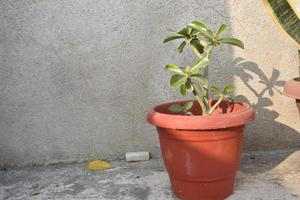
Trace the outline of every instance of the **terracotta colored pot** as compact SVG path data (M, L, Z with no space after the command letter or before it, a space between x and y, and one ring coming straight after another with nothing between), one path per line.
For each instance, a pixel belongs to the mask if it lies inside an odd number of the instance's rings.
M300 77L296 78L293 78L295 79L288 81L285 83L284 92L285 95L292 98L295 98L297 107L299 112L299 116L300 114Z
M187 200L223 200L233 192L233 188L236 172L239 166L243 143L243 133L245 124L253 120L255 116L255 112L248 104L223 102L219 108L210 116L203 116L199 115L189 116L174 114L167 109L171 104L178 103L182 105L187 101L160 104L148 113L148 121L152 124L156 126L159 136L161 150L165 166L168 172L173 191L177 197ZM195 114L199 114L200 107L195 101L192 111Z

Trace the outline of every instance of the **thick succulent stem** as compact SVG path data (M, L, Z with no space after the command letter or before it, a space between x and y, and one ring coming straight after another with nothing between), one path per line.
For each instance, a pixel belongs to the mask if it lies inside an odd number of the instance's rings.
M204 77L206 77L209 81L209 69L207 65L204 69L203 74L204 72ZM205 96L205 97L207 101L208 104L209 98L209 84L207 88L207 92ZM210 60L212 51L212 49L207 53L206 57Z
M222 94L218 100L209 111L208 115L211 115L222 101L223 100L223 96Z
M202 115L208 115L208 111L207 108L204 103L200 96L198 95L196 90L194 88L193 91L192 91L194 95L202 110Z

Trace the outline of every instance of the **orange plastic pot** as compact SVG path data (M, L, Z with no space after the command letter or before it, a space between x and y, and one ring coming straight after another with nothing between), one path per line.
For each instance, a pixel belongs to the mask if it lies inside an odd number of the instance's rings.
M255 116L255 112L248 104L223 102L215 112L210 116L201 116L199 112L201 107L195 102L191 112L198 114L193 116L178 115L168 111L168 107L172 104L177 103L183 105L186 101L180 102L172 102L159 105L149 112L147 117L149 122L157 127L160 141L161 150L165 166L167 170L173 191L177 197L187 200L223 200L233 192L234 181L237 170L239 166L243 143L243 133L245 124L253 120Z
M289 97L294 98L296 101L296 105L298 109L299 113L300 116L300 77L296 78L293 78L295 79L286 82L285 85L284 90L284 94Z

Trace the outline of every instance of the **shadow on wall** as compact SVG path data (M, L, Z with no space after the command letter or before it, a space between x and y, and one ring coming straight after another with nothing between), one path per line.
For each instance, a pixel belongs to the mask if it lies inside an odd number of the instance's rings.
M236 97L238 101L246 102L254 107L257 113L256 119L252 128L251 135L247 136L249 140L255 139L255 141L249 143L257 144L257 148L246 144L246 150L260 150L261 143L269 142L268 147L273 150L276 149L283 149L286 143L291 143L291 148L295 149L300 148L299 142L300 140L300 135L298 131L275 120L279 117L279 113L277 111L269 109L268 107L272 106L273 102L269 96L272 96L276 93L282 94L281 90L284 85L285 81L279 80L280 72L275 68L273 69L271 77L269 79L266 75L257 64L253 62L247 61L240 57L237 57L233 62L234 71L234 75L240 78L243 83L256 98L256 103L250 103L246 96L240 95ZM258 79L259 84L263 85L263 88L259 91L255 88L251 82L254 78L254 76L259 78ZM268 130L271 132L260 132L260 126L268 126ZM255 86L259 85L256 82Z

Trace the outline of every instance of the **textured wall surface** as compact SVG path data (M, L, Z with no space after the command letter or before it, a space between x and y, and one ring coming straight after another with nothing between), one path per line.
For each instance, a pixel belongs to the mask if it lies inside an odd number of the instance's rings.
M275 24L260 1L230 1L228 4L232 29L232 34L237 35L242 38L245 43L246 48L243 52L238 49L234 49L233 56L236 62L234 62L235 84L238 87L236 93L240 95L242 100L250 102L257 109L257 118L255 122L248 127L248 131L246 139L247 143L246 148L250 150L278 149L287 148L295 148L300 147L300 119L295 104L295 100L287 97L281 94L283 90L283 81L299 76L299 62L297 49L294 44Z
M219 51L215 53L210 76L219 84L235 83L240 99L253 103L258 112L258 119L247 129L246 140L246 150L261 150L300 147L300 123L293 100L283 96L276 89L270 90L275 85L282 92L282 81L297 76L298 61L296 48L275 26L260 2L243 0L239 1L213 1L157 0L151 1L123 0L34 0L26 1L14 0L12 1L0 1L0 115L0 165L11 165L45 164L59 162L80 161L93 158L110 159L121 158L126 151L148 150L159 155L159 146L155 129L146 122L145 117L148 110L156 103L183 98L168 85L170 75L161 68L168 63L191 64L194 58L189 50L179 56L175 49L177 44L173 43L163 45L162 40L167 33L167 28L178 29L191 20L200 19L216 28L216 24L225 23L231 27L230 33L245 41L246 50L225 47L223 51Z

